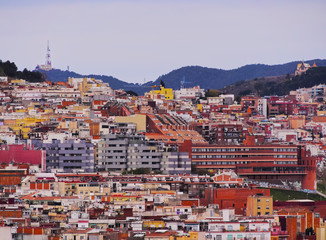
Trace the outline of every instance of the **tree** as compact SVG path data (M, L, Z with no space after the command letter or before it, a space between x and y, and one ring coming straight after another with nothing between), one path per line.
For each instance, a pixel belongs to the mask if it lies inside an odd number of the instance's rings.
M160 83L161 87L165 87L165 84L163 80L161 80Z
M2 66L5 73L8 77L15 77L17 72L17 68L15 64L15 63L8 61L7 61L3 63L1 62L3 66Z
M221 93L219 90L215 89L209 89L205 92L205 96L206 98L209 97L218 97Z
M312 227L308 228L305 230L305 235L310 236L315 235L315 233Z
M6 76L4 71L0 66L0 76Z
M133 96L137 96L139 95L135 92L131 90L125 92L128 94Z
M257 82L254 84L254 88L256 92L257 96L259 96L261 91L263 88L263 84L259 82Z

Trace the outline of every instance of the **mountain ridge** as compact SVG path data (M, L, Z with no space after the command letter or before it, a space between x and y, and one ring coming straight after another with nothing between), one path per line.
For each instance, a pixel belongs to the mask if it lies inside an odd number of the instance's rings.
M150 81L143 84L135 83L130 83L116 78L112 76L92 74L84 75L73 72L56 69L48 71L40 71L46 74L48 80L53 81L67 81L69 77L89 77L101 79L105 82L107 82L115 89L131 90L139 94L144 94L144 92L151 90L151 86L156 85L160 85L161 80L164 81L166 87L175 89L179 89L183 78L185 81L184 87L191 87L199 85L205 89L220 89L231 84L241 81L264 77L279 76L294 72L298 63L303 61L293 61L288 63L272 65L262 64L250 64L242 66L238 68L227 70L216 68L211 68L199 66L187 66L176 69L166 74L161 75L154 81ZM319 66L326 66L326 59L313 59L313 60L304 61L312 65L314 62Z

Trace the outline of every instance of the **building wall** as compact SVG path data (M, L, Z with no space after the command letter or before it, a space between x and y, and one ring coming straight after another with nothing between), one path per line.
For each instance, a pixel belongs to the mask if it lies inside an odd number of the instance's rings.
M190 174L191 172L191 159L189 158L189 154L186 152L171 152L168 157L168 164L167 173L170 174L176 174L183 173Z
M128 142L127 138L123 138L118 135L110 134L106 135L102 135L102 139L98 143L98 167L97 165L98 170L102 171L106 171L115 170L121 171L127 168L127 152Z
M82 140L81 141L69 140L62 143L60 140L53 140L52 143L43 143L42 147L46 152L46 169L49 173L53 169L57 169L64 172L72 172L76 171L93 172L94 170L94 151L93 144Z
M177 173L191 173L191 161L187 153L182 153L174 151L170 152L166 151L158 142L152 141L145 141L144 136L109 134L102 136L102 140L98 142L98 164L97 168L101 171L112 171L135 170L141 168L147 168L153 171L161 171L164 173L172 174Z
M36 150L32 147L27 145L1 145L0 148L0 163L9 163L13 162L18 163L25 163L33 165L40 165L41 167L42 161L42 150Z
M273 213L273 198L270 196L248 196L247 201L247 216L255 216L268 215L272 215Z
M265 196L270 196L270 190L268 189L258 189L236 188L230 188L225 189L221 188L213 189L205 189L205 200L206 200L208 204L218 204L220 209L234 208L236 214L245 214L245 212L247 205L247 200L248 196L254 195L261 194Z
M138 114L134 114L136 115L126 116L116 116L115 118L115 122L127 123L132 122L132 123L136 123L136 131L146 131L146 115Z
M303 190L304 189L316 190L316 162L317 158L311 156L310 151L305 150L303 146L289 145L275 145L269 144L256 145L253 143L248 144L245 140L245 145L192 145L185 147L185 143L181 148L186 150L191 154L192 164L194 164L197 169L204 169L217 172L218 170L229 169L234 169L238 175L252 179L279 184L283 181L301 182Z

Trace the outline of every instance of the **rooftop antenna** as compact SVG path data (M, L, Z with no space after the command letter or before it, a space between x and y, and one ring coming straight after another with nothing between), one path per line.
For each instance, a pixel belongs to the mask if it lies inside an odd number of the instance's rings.
M186 79L184 74L183 77L181 81L180 82L180 89L183 89L184 88L184 84L187 83L192 83L190 82L186 82L185 79Z

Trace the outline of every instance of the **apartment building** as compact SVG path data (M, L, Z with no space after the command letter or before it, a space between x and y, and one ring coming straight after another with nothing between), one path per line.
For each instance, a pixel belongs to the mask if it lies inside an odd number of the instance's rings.
M247 216L255 216L268 215L272 215L273 213L273 197L271 196L253 195L255 196L248 196L247 201Z
M143 168L147 168L153 171L161 171L164 173L191 173L191 162L188 153L176 152L178 150L164 147L163 144L153 141L146 141L143 135L130 135L108 134L102 136L101 140L98 143L98 165L97 167L99 171L121 171L126 170L128 171Z
M302 146L298 145L264 144L258 145L249 137L251 140L242 145L193 145L188 141L180 147L182 151L188 150L191 155L192 163L197 169L204 169L216 172L223 169L233 169L240 176L261 181L276 183L278 184L282 181L286 181L293 182L298 181L302 183L302 188L316 190L316 158L311 156L309 151Z
M53 140L52 143L42 143L42 149L46 151L46 169L49 173L52 169L53 170L61 172L94 172L94 149L93 144L84 140L75 140L72 139L62 142L59 140Z

